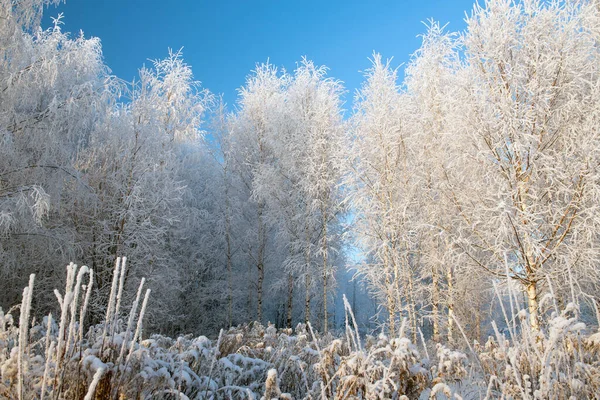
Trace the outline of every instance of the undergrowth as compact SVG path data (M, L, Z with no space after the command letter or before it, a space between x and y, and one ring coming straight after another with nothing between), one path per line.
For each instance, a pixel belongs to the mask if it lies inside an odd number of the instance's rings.
M448 348L441 344L422 344L418 347L404 335L404 324L398 338L383 335L361 337L355 327L352 313L346 301L346 330L338 335L321 335L308 324L299 324L293 331L254 323L221 331L217 341L201 337L181 336L176 339L154 334L142 339L143 321L150 290L144 291L144 280L127 312L121 303L126 272L126 259L117 259L104 322L84 330L84 323L93 283L93 270L69 264L65 292L54 291L61 309L58 318L49 315L39 322L31 322L31 303L35 280L33 275L24 291L21 305L5 313L0 310L0 398L21 399L378 399L476 398L571 399L595 398L600 391L600 333L587 334L585 325L579 321L578 304L570 303L563 311L553 310L540 332L528 328L526 312L520 311L509 324L508 337L500 333L493 323L495 334L483 345L466 343L464 352Z

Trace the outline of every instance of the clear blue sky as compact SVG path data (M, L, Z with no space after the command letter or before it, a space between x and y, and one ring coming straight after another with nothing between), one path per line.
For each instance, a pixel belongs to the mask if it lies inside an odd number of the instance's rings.
M272 64L292 70L303 55L318 64L330 67L330 75L342 81L352 97L362 81L362 71L370 66L369 58L374 50L381 53L384 58L394 57L393 66L405 63L421 43L417 36L426 30L422 22L432 18L444 24L449 22L448 29L454 31L465 29L465 11L471 12L473 0L418 0L414 1L390 0L335 0L272 1L259 0L67 0L66 4L45 10L45 25L49 26L49 17L64 12L64 30L77 34L81 29L86 37L94 36L101 38L105 60L116 76L131 81L143 64L150 65L149 60L167 57L169 47L176 50L182 47L184 59L192 67L195 78L213 93L223 93L227 102L232 105L236 100L236 89L244 84L246 77L258 62L269 60ZM351 98L347 97L346 109L350 107Z

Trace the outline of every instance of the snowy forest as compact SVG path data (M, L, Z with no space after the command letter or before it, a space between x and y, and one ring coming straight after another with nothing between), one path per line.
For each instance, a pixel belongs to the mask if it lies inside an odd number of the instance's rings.
M600 396L600 3L595 0L487 0L468 11L465 31L450 32L433 20L423 27L422 43L402 72L383 56L374 52L359 91L346 95L344 84L328 74L328 68L302 57L292 72L268 62L255 65L231 106L199 83L180 51L165 50L165 57L141 68L134 82L122 81L104 62L100 40L62 31L60 15L44 30L41 17L62 0L0 0L0 399L590 399Z

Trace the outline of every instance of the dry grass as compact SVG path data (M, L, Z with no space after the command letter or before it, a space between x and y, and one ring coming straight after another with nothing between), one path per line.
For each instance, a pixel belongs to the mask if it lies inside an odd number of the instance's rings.
M561 314L553 313L540 332L532 332L525 321L527 315L519 312L520 329L508 338L498 332L482 346L476 345L466 354L437 344L435 355L431 360L402 334L394 339L383 334L361 338L353 327L351 310L347 307L347 329L338 336L318 334L310 325L299 324L295 330L278 330L255 323L222 331L217 341L202 337L183 336L176 339L157 335L141 340L142 322L149 292L142 298L143 282L131 307L125 311L121 305L122 281L126 267L125 259L117 261L105 321L84 331L82 326L93 281L92 271L70 264L64 295L56 291L61 313L57 321L50 315L38 323L31 322L31 297L34 287L33 276L24 292L22 304L5 314L0 311L0 397L19 399L266 399L333 399L492 398L556 399L593 398L600 392L600 334L586 335L584 324L578 321L578 307L571 303ZM12 317L19 310L19 323Z

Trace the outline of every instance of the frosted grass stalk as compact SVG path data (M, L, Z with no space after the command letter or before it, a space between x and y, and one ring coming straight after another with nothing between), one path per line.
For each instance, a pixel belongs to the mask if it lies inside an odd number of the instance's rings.
M96 372L94 375L93 379L88 388L88 390L84 399L85 400L92 400L94 397L95 390L99 382L99 381L104 373L105 369L104 367L100 367Z
M504 353L506 350L506 345L504 335L501 335L497 327L495 320L492 320L491 323L493 329L498 343Z
M422 334L422 330L419 328L417 328L419 333L420 337L424 350L426 356L429 361L430 357L427 348L423 333Z
M26 332L26 324L25 320L27 299L29 295L29 289L27 286L23 291L21 308L20 312L19 327L19 336L18 340L19 344L19 349L17 361L18 375L18 388L17 386L19 400L22 400L23 396L23 356L25 344Z
M89 280L87 285L85 299L82 308L80 312L79 325L79 342L81 343L83 340L83 331L84 321L92 290L94 274L92 269L89 269Z
M132 305L128 319L127 327L125 333L122 344L118 359L116 365L119 365L122 360L125 353L125 350L128 344L127 340L131 331L133 327L134 319L136 314L144 283L145 283L145 278L142 278L138 289L136 297ZM131 346L133 347L133 343L135 340L135 336L132 340Z
M78 272L73 295L73 300L70 306L70 320L68 332L68 337L66 345L66 352L68 353L74 343L73 342L75 339L76 333L75 324L77 320L77 311L79 298L79 294L84 274L88 272L88 266L82 266ZM76 264L75 269L76 271Z
M490 378L487 389L485 398L484 399L484 400L488 400L490 399L492 395L492 391L493 385L497 380L497 378L495 375L491 375Z
M536 336L536 338L533 337L531 328L529 324L527 323L526 319L520 319L521 325L521 337L528 340L525 342L526 346L527 358L531 360L534 358L531 352L532 348L539 360L542 360L542 355L539 350L538 346L536 344L541 336Z
M358 331L358 327L356 323L355 317L353 313L352 309L345 295L344 293L343 298L345 307L348 311L350 315L355 329L357 343L359 352L362 348L359 332Z
M455 315L453 315L452 318L456 324L460 331L465 341L465 342L477 361L478 365L485 374L485 371L477 354L473 349L461 325L458 320L457 320Z
M43 377L42 382L41 396L39 400L43 400L45 393L46 382L50 359L51 358L54 342L51 342L52 315L51 312L48 316L47 330L45 340L45 364Z
M136 330L132 339L131 346L127 358L127 362L128 362L132 354L134 348L134 344L141 336L142 326L143 320L147 306L147 305L151 291L151 289L147 289L145 295L140 312L137 323Z
M505 319L506 325L510 335L512 343L513 342L515 341L515 336L512 329L511 328L511 323L508 317L504 304L503 300L500 294L496 284L494 281L493 284L494 290L499 301L503 315Z
M572 300L571 300L574 305L578 304L577 303L575 292L574 283L573 277L570 265L568 263L567 268L567 270L569 278L569 283L571 294Z
M51 357L55 349L55 343L56 342L52 341L47 349L46 354L46 358L44 371L41 390L40 400L44 400L47 384L49 371L50 367Z
M206 382L207 382L207 384L204 393L204 397L206 397L208 391L210 386L210 382L212 381L212 374L214 366L215 363L218 355L220 355L220 347L223 335L223 329L221 329L218 338L215 352L211 361L208 378Z
M345 323L345 328L346 339L348 343L348 345L354 344L354 346L358 351L358 345L354 337L352 330L349 325L349 321L348 314L349 314L348 309L346 306L346 301L345 294L343 295L344 299Z
M103 344L108 332L108 327L109 323L112 319L112 314L116 296L118 279L119 279L121 261L121 257L117 257L114 268L113 272L113 276L107 309L105 318L105 322L103 332Z
M64 297L62 297L61 312L61 317L59 327L59 334L57 348L57 363L56 361L57 375L60 370L64 347L65 333L67 323L69 307L73 297L72 286L74 281L75 271L75 266L72 262L67 268L67 280ZM57 296L60 299L59 295L56 290Z
M516 328L516 324L514 308L516 301L513 304L512 289L510 279L507 254L505 252L504 254L505 268L507 288L509 297L510 307L510 311L513 331L513 334L516 334L517 330ZM511 338L514 340L514 337Z
M151 290L149 288L146 292L145 296L140 313L135 333L131 341L129 351L127 357L125 361L123 370L125 370L130 360L134 348L134 344L138 335L140 334L141 330L142 322ZM128 330L123 338L123 342L119 356L115 364L117 368L119 368L122 360L129 330L129 327ZM121 374L119 378L118 382L114 389L117 395L123 379L124 374ZM140 285L138 292L138 297L136 298L136 302L132 308L132 313L135 307L137 309L137 303L143 284L145 280L143 280Z
M319 346L318 341L316 337L311 324L310 325L310 321L307 321L307 325L311 334L316 347L317 351L319 355L319 360L321 365L323 366L327 365L324 362L321 350ZM324 391L323 387L322 388Z
M59 398L64 379L64 371L62 371L62 361L66 352L65 339L68 318L69 306L73 300L73 291L72 291L75 278L76 265L74 263L70 263L67 267L67 277L64 297L62 297L61 310L61 320L59 326L59 335L56 354L56 367L54 391L56 391L55 395L55 399ZM60 293L56 292L57 298L61 299Z
M111 336L113 336L115 332L116 326L118 320L123 291L125 278L126 265L127 257L122 257L120 274L118 291L117 295L115 308L113 318L113 324L111 327Z
M407 324L407 319L405 316L402 320L402 321L398 337L400 338L405 337L405 331Z
M19 349L17 361L18 371L18 395L20 400L23 399L24 361L25 348L28 346L28 327L31 304L34 280L36 275L30 274L28 287L24 288L23 292L23 296L20 313L19 328Z

